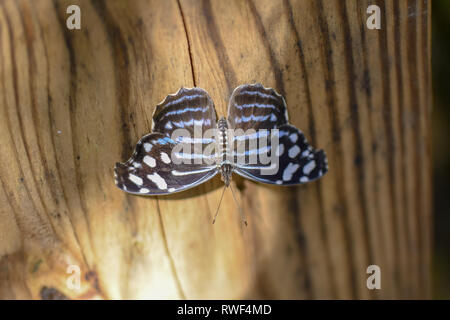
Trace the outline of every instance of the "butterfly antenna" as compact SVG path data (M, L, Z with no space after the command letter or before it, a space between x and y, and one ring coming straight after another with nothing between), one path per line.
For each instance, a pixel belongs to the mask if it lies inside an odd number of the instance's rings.
M217 216L219 212L220 206L225 192L226 186L225 184L221 195L221 196L217 210L214 216L212 224L214 224L216 220Z
M245 225L246 226L247 226L247 222L246 217L242 209L237 200L237 198L235 194L233 187L232 189L232 185L230 182L230 185L229 185L232 192L233 197L237 207L240 213L241 218Z

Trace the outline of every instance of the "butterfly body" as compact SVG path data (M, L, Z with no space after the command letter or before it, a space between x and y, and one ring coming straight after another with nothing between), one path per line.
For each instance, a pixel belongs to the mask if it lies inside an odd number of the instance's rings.
M218 122L218 136L217 140L219 145L219 155L220 163L218 163L222 179L226 186L229 186L231 179L233 168L231 161L227 160L230 153L230 150L228 140L228 125L227 121L225 117L221 117Z
M302 132L288 123L287 108L283 97L270 88L266 88L259 84L249 84L236 87L230 99L227 118L222 117L217 121L213 102L205 90L198 88L181 88L176 94L170 95L156 107L153 117L152 133L145 136L137 143L135 151L131 158L125 163L117 163L115 169L115 179L117 187L129 193L145 195L159 195L182 191L191 188L212 178L219 172L225 185L229 186L233 172L252 180L265 183L280 185L296 185L317 179L324 175L328 169L325 153L321 150L316 150L308 144Z

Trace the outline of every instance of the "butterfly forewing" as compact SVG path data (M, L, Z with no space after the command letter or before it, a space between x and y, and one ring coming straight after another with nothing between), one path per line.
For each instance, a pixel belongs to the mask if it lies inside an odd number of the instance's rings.
M177 129L185 129L193 136L195 128L205 131L212 128L216 128L216 115L213 101L206 91L200 88L181 88L178 92L173 95L169 95L156 107L153 118L152 132L159 132L168 136L172 136L173 131Z
M264 87L260 84L246 84L238 87L234 90L230 99L228 109L228 122L231 129L241 129L245 131L249 129L271 129L287 123L288 119L286 105L283 97L276 93L274 89Z
M196 161L209 160L202 157L207 150L211 154L211 145L215 143L214 136L217 123L214 104L211 98L207 92L200 88L181 88L178 92L172 95L168 95L156 108L153 117L152 131L161 133L172 138L178 143L183 144L183 153L179 155L184 157L184 160L196 159Z

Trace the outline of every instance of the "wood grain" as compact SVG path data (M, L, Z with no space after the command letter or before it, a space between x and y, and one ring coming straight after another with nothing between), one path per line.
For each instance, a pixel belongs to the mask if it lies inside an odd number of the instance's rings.
M430 136L430 2L426 0L390 1L300 1L288 0L218 1L196 0L162 1L1 0L0 11L0 299L32 298L37 299L230 298L313 299L430 298L431 225ZM315 147L325 149L329 160L330 172L319 181L295 188L271 187L236 178L234 183L250 226L243 227L231 194L227 190L216 225L210 224L218 203L222 184L219 178L184 193L163 197L129 196L115 187L113 177L114 162L127 160L140 137L150 131L152 113L157 103L181 86L206 88L214 100L218 116L226 115L227 101L235 86L255 81L274 88L286 97L291 123L300 128ZM368 290L366 268L373 263L382 267L382 290ZM66 7L72 3L81 7L81 30L66 29ZM382 29L366 29L367 7L375 2L381 9ZM78 265L82 273L81 288L75 291L67 286L69 265Z

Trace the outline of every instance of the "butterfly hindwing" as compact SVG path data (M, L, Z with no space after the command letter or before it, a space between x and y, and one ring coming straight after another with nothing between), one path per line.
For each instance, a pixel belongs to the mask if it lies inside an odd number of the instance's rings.
M244 163L236 164L235 172L242 176L255 181L271 184L286 185L294 185L304 183L318 179L325 174L328 170L327 158L323 150L316 150L309 145L303 133L292 125L286 124L278 127L278 134L273 133L277 137L278 145L272 145L272 135L267 136L266 146L261 147L259 144L256 149L258 154L257 163L249 163L247 157ZM262 155L267 159L276 159L266 163L261 163ZM247 151L251 152L252 148Z
M124 163L117 163L115 169L115 175L116 185L121 189L130 193L145 195L151 195L166 194L186 190L212 178L218 171L215 165L200 164L188 163L181 161L179 156L180 152L173 152L176 142L170 138L160 133L152 133L145 136L137 143L135 151L130 159Z

